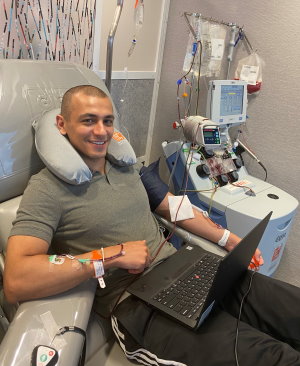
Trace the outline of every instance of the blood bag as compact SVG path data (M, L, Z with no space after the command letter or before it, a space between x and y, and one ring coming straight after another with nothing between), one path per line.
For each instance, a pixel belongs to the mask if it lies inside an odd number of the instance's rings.
M235 72L235 79L245 81L248 83L247 88L248 94L252 94L257 93L260 91L262 83L262 70L266 63L260 58L256 52L253 52L247 57L240 60L238 64L237 68Z

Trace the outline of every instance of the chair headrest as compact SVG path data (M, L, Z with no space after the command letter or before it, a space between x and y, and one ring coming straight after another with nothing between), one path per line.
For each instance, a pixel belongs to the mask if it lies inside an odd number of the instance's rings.
M44 114L39 120L33 122L33 126L35 130L35 145L38 153L42 161L48 168L53 173L61 179L70 184L78 185L91 180L92 174L90 170L81 157L66 138L61 134L56 125L56 115L60 114L60 109L54 109ZM121 166L126 166L136 164L136 156L133 149L126 138L117 130L115 129L113 137L109 145L107 156L110 161L115 164Z
M38 121L44 113L60 107L63 94L72 87L79 85L87 84L96 86L102 90L109 96L111 96L104 83L95 72L81 65L67 62L32 60L23 60L5 59L0 61L0 189L0 203L22 194L31 176L36 173L43 167L43 163L37 154L34 142L34 131L32 127L33 121ZM120 128L116 109L112 100L115 117L114 126ZM118 155L119 150L115 149L110 159L116 158L117 162L121 160ZM118 144L122 150L124 152L122 144Z

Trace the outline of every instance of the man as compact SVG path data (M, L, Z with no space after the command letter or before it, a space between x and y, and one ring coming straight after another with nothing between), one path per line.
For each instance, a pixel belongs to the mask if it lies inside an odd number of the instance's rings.
M47 169L32 177L23 197L8 243L4 280L5 294L9 302L15 302L44 297L65 291L92 277L104 277L105 285L98 289L94 309L101 315L107 316L121 293L137 274L141 273L155 262L172 254L175 250L169 243L165 244L156 257L159 248L164 239L153 215L150 210L147 194L139 175L140 166L118 167L111 164L106 158L107 149L113 134L113 110L109 98L100 90L91 86L78 86L67 91L62 101L61 114L57 116L57 125L61 133L66 136L93 173L92 182L77 186L72 186L60 180ZM224 351L229 347L233 348L235 317L221 310L206 321L199 334L201 342L204 346L206 338L211 345L211 334L215 334L215 330L223 329L224 335L230 329L231 335L218 341L220 349L216 354L215 362L219 362L220 356L224 357ZM181 221L177 223L188 230L217 244L223 236L224 230L196 210L195 218ZM167 330L179 329L184 337L190 338L199 343L198 335L171 324L165 319L159 316L160 320L159 324L167 326L159 331L168 334ZM168 192L156 202L155 211L165 217L169 218ZM224 248L230 250L241 240L231 232ZM79 260L105 258L97 268L94 263L82 264ZM169 356L165 340L159 343L162 347L160 357ZM179 361L185 360L188 347L173 358ZM203 360L213 356L205 346L201 353ZM178 352L177 341L181 342L179 336L169 348ZM236 315L236 302L227 307ZM258 250L255 255L261 265L263 261ZM253 329L249 326L241 326L247 332ZM202 360L187 361L189 365ZM230 349L229 361L234 356ZM282 338L291 336L288 331ZM254 339L261 340L261 334ZM57 255L48 257L50 252ZM132 326L137 327L133 319ZM262 329L261 324L254 324ZM285 356L284 362L290 361ZM193 351L187 353L192 357ZM251 343L247 337L247 345Z

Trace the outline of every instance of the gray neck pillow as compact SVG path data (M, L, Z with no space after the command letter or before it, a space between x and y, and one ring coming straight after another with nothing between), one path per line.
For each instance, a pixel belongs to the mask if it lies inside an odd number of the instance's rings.
M60 133L56 125L56 115L60 114L60 109L55 109L45 113L39 120L33 122L33 127L35 131L35 145L39 156L43 162L51 172L64 181L70 184L77 185L90 181L92 177L92 173L81 157L66 138ZM136 163L136 156L133 149L126 138L120 132L115 129L114 135L109 145L107 155L108 160L114 164L120 166L129 166Z

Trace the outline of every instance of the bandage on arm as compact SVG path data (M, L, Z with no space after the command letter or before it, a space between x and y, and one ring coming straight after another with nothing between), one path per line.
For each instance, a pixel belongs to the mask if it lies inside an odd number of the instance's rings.
M224 232L221 238L218 242L218 245L222 247L225 247L227 243L228 239L230 235L230 231L226 229L224 229Z

